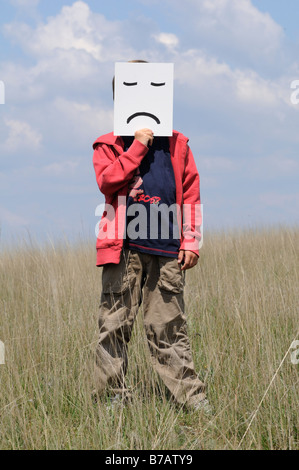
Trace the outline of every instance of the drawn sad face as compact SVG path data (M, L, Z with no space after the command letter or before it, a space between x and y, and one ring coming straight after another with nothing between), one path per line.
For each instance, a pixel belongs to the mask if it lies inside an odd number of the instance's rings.
M144 128L149 128L153 131L155 136L172 136L173 126L173 64L167 63L115 63L115 89L114 112L114 135L134 135L136 130Z

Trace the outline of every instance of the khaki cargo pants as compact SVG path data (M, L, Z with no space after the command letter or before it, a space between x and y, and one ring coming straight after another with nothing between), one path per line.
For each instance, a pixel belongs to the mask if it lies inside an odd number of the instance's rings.
M110 392L126 394L125 376L127 367L127 345L130 340L133 324L143 297L144 325L153 366L177 402L191 405L205 398L204 390L205 386L196 375L186 329L186 317L184 313L183 286L183 276L178 264L177 259L146 254L125 249L122 254L120 265L108 264L103 267L102 280L102 291L99 322L100 334L96 354L96 370L97 392L101 393L108 387Z

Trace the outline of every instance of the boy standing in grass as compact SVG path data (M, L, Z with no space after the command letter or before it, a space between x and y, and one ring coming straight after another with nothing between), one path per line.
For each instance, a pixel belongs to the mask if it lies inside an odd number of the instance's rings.
M103 266L102 279L102 291L99 322L100 329L96 357L97 394L101 394L107 387L113 399L126 399L129 395L125 380L127 365L127 349L136 315L143 299L144 325L153 366L170 392L175 401L194 409L207 409L209 405L205 395L205 387L195 372L186 326L183 295L184 281L184 271L195 266L199 258L198 247L200 236L198 216L200 204L199 177L191 150L188 145L188 138L174 130L172 137L154 137L151 128L144 128L136 131L134 137L120 137L110 133L97 139L93 145L94 151L93 162L99 189L105 196L106 207L100 223L97 244L97 266ZM158 225L153 236L153 226L151 218L153 214L157 215ZM189 216L182 220L183 206L188 208ZM168 234L164 235L166 222ZM135 216L138 212L138 224Z

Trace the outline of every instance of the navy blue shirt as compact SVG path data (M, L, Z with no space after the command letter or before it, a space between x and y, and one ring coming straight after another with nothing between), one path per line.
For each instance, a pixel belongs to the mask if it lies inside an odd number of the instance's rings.
M155 137L152 146L150 146L147 154L143 159L134 177L129 186L127 205L127 223L126 244L130 249L150 254L177 258L180 245L180 238L177 220L176 203L176 190L174 174L169 148L169 139L166 137ZM124 149L127 150L133 142L133 137L123 137L125 145Z

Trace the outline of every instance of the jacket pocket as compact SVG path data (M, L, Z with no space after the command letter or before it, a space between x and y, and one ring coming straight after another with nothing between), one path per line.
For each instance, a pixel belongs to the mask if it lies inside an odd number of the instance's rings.
M178 294L183 292L184 286L184 281L183 274L179 266L176 258L159 257L159 264L160 274L158 284L159 288L165 292L174 294Z

